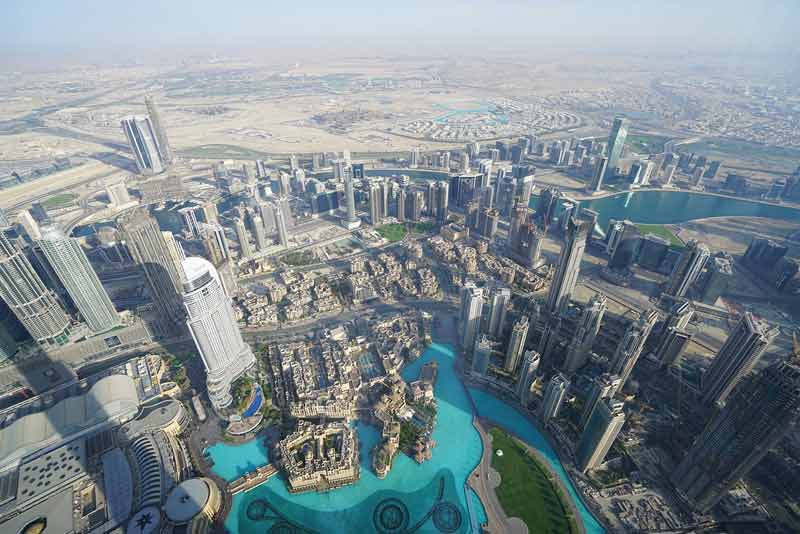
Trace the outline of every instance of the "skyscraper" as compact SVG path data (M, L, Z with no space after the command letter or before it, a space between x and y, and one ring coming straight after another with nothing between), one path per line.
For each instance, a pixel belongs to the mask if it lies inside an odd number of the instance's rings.
M268 245L265 228L263 222L263 220L260 215L253 213L250 218L252 228L256 243L257 249L260 251L265 251Z
M530 391L540 363L540 356L535 350L527 350L523 357L517 385L517 393L520 400L520 404L526 408L530 400Z
M778 327L771 328L768 323L756 320L749 311L745 313L740 320L714 358L710 367L702 379L702 392L704 402L708 404L724 402L739 381L750 372L769 346L779 333Z
M343 172L345 191L346 217L344 221L344 226L349 229L354 229L359 227L361 221L356 215L352 168L345 168Z
M706 245L699 243L695 240L689 240L687 247L673 268L664 290L665 293L674 297L679 298L686 296L689 290L701 273L710 255L710 251Z
M612 358L611 363L611 373L618 375L620 378L620 389L623 387L630 375L644 347L646 341L653 327L658 319L658 314L655 310L651 309L642 313L637 320L631 323L620 341Z
M446 223L448 216L448 208L449 184L445 181L439 181L435 183L435 192L436 220L438 224L442 224Z
M523 315L514 325L510 336L504 362L504 367L507 373L514 373L518 365L524 350L529 326L528 317Z
M283 205L279 204L273 206L273 209L275 217L275 221L280 245L286 249L289 245L289 237L286 212Z
M184 330L182 325L184 314L180 298L181 278L175 266L158 224L145 209L136 209L124 215L119 222L127 246L134 260L143 267L149 290L159 320L154 324L160 335L173 335Z
M692 338L692 334L675 327L669 327L662 336L654 355L661 368L666 368L675 363L681 355Z
M604 157L599 157L596 159L593 176L589 191L594 193L601 192L603 180L606 174L608 167L608 159Z
M148 176L161 173L165 170L166 165L161 156L156 133L150 118L142 116L129 116L121 119L121 126L127 138L138 169L140 174Z
M370 224L374 226L380 225L382 220L382 209L381 211L382 201L381 197L382 195L381 186L377 184L372 184L369 188L369 204Z
M251 349L243 340L237 324L230 298L225 294L217 271L207 260L197 257L190 257L183 261L183 268L186 274L186 280L183 285L184 295L183 300L187 315L187 324L205 366L209 399L216 410L222 410L231 404L232 398L230 391L231 384L255 364L255 358Z
M406 221L406 188L402 187L398 190L397 205L397 220L402 223Z
M240 248L240 256L243 260L251 258L253 254L252 247L249 240L248 234L244 220L238 217L235 221L235 228Z
M602 463L625 422L625 416L622 402L609 399L599 401L594 407L576 448L575 456L578 469L584 473L597 467Z
M487 374L488 368L493 350L493 344L487 336L482 335L476 343L471 366L472 372L485 376Z
M80 245L77 241L66 236L62 230L55 226L44 227L39 244L50 265L65 288L67 292L90 329L96 333L105 332L119 325L120 319L108 295Z
M586 400L579 424L579 428L584 428L590 417L597 403L604 399L611 399L620 388L620 380L619 376L607 373L603 373L602 375L594 377L592 386Z
M570 383L567 377L560 373L553 376L547 386L540 409L540 418L545 425L552 419L558 416L566 396Z
M173 158L171 149L161 117L160 111L153 97L149 95L145 97L145 103L148 111L148 115L155 133L158 146L158 151L165 166L171 165Z
M70 320L51 290L46 287L21 249L10 241L4 232L0 232L0 296L13 313L35 341L44 346L65 344L70 332Z
M565 239L551 284L547 302L547 311L552 314L559 314L565 310L569 302L577 280L581 261L586 245L586 237L588 230L588 223L572 217L569 222Z
M495 288L491 293L489 299L489 307L486 324L486 331L489 336L495 338L499 337L504 328L506 318L507 308L511 298L511 291L507 288Z
M461 288L460 295L460 311L461 337L462 347L467 351L471 351L480 328L481 315L483 303L483 289L476 287L474 283L468 282Z
M737 481L743 477L789 432L794 431L800 412L800 367L795 356L790 361L773 364L757 374L751 375L734 391L726 405L711 420L697 438L671 477L673 483L689 504L698 510L705 511L715 505L720 499Z
M564 365L564 369L567 374L572 374L585 364L601 324L604 315L607 308L607 300L604 294L595 294L587 304L583 311L579 322L576 328L575 334L570 342Z
M615 118L610 133L608 140L608 163L606 171L606 177L614 176L618 169L627 135L627 121L623 118Z

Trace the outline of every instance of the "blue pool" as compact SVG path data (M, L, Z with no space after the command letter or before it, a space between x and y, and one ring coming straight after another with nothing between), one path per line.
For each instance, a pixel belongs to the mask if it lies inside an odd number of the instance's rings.
M371 470L370 451L380 438L377 428L357 423L360 446L361 479L356 484L327 493L288 494L282 479L277 476L258 488L235 497L225 526L232 532L262 533L274 528L278 531L342 533L355 532L452 532L467 533L472 531L471 525L485 522L485 512L477 496L465 486L466 479L482 457L482 442L472 424L473 414L470 401L453 368L455 353L448 345L432 344L421 357L402 372L405 379L416 379L422 365L435 359L440 365L435 391L439 408L433 439L437 442L432 460L420 465L400 453L396 458L392 470L382 481ZM208 450L214 462L214 472L230 481L255 466L269 461L262 444L238 446L218 444ZM554 453L530 424L510 407L496 400L486 400L481 392L472 392L484 417L497 421L499 425L514 424L509 428L537 447L560 468ZM602 532L593 517L577 502L589 533ZM494 414L498 409L509 414Z

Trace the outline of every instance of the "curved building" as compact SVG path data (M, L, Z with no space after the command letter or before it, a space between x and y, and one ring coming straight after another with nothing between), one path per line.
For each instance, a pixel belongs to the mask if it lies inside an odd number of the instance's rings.
M42 237L38 242L48 261L91 330L96 333L105 332L119 325L120 319L108 295L78 242L66 236L62 230L55 226L47 226L42 231Z
M45 285L22 250L10 241L6 235L0 232L0 296L34 340L43 345L64 344L68 340L70 320L53 293Z
M184 284L184 304L188 315L187 324L204 363L207 375L208 394L213 406L218 410L229 406L233 400L230 391L231 383L255 364L255 357L249 346L244 342L240 333L229 297L225 294L218 273L212 264L203 258L191 257L181 262L187 278Z

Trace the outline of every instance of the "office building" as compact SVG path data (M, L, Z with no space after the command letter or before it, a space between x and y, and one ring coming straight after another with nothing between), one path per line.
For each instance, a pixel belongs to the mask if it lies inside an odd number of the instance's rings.
M185 253L172 232L166 231L162 231L162 235L168 251L171 260L182 281L183 281L182 261L186 258Z
M583 311L579 322L576 327L575 333L570 343L564 365L564 371L568 374L573 374L586 363L596 337L600 329L601 323L607 307L607 298L601 294L596 294L589 301Z
M381 186L377 184L372 184L369 188L369 208L370 224L374 226L380 225L382 221L382 195Z
M510 304L511 296L511 291L507 288L496 288L490 293L487 319L485 325L485 329L488 336L494 338L499 338L504 330L508 305Z
M500 218L499 212L495 209L485 209L480 211L478 222L478 233L482 236L490 240L497 234Z
M250 217L250 221L255 239L257 249L260 251L265 251L268 245L265 228L261 216L253 213Z
M417 168L419 166L421 153L419 147L415 147L410 151L409 167L413 169Z
M249 259L253 256L253 252L244 220L240 218L237 218L234 225L235 227L237 238L240 248L240 258L244 260Z
M580 439L576 446L575 456L577 468L584 473L601 465L625 422L624 406L622 402L610 399L599 401L595 406L584 429Z
M140 208L126 214L119 222L127 246L134 261L142 266L150 293L158 318L154 325L158 335L173 335L184 330L182 325L184 314L180 298L181 282L180 274L176 269L158 224L145 209Z
M541 421L545 426L552 419L557 417L565 399L570 383L567 377L559 373L552 377L546 389L539 413Z
M446 224L448 216L449 184L445 181L439 181L434 183L435 201L435 216L437 224Z
M145 97L145 102L151 124L156 137L158 151L165 166L171 165L173 161L173 156L164 125L162 121L159 108L154 98L149 95Z
M117 209L122 209L136 204L136 202L131 199L124 181L111 184L106 187L106 193L109 199L110 207Z
M694 442L682 461L672 473L671 480L688 504L699 511L705 512L715 505L737 481L748 474L755 465L790 432L795 430L800 410L800 367L794 355L790 361L773 364L757 374L749 376L733 393L724 408L717 412Z
M669 327L662 335L659 345L654 352L654 356L660 368L665 368L671 366L678 360L693 337L691 333L674 327Z
M639 250L637 262L641 267L654 271L658 270L662 262L666 256L671 244L669 240L660 236L652 234L647 234L640 239L639 246Z
M553 222L556 209L558 205L558 201L560 197L560 191L556 188L544 188L537 201L536 210L533 219L545 232Z
M531 388L536 378L536 373L540 363L540 356L535 350L526 350L522 359L522 364L518 378L517 387L517 393L520 400L520 404L526 408L530 401Z
M425 197L423 192L418 190L414 190L406 194L407 204L406 210L407 216L412 221L417 222L421 220L424 204L424 199ZM409 211L411 215L408 215Z
M569 302L577 280L582 258L586 245L586 237L588 230L588 222L579 220L573 217L569 221L567 231L548 295L547 310L549 314L559 314L565 310Z
M162 159L156 133L150 118L142 116L129 116L122 119L121 126L127 138L138 169L140 174L147 176L162 173L166 168L166 163Z
M216 204L212 201L208 201L203 203L201 207L201 211L203 218L204 222L211 224L219 224L219 215L218 210Z
M592 193L597 193L601 191L604 178L607 172L608 166L608 158L602 157L598 157L595 162L592 180L588 190Z
M287 215L288 207L288 203L279 201L279 203L273 207L277 232L280 245L286 249L289 245L289 234L287 221L291 221L291 215Z
M584 429L592 413L599 402L607 399L611 399L620 388L621 384L619 376L607 373L603 373L602 375L594 377L593 382L584 406L579 423L579 428Z
M475 345L471 368L472 372L483 376L487 375L488 368L494 348L494 344L486 335L482 335Z
M627 121L623 118L615 118L608 140L608 160L606 172L606 178L614 176L617 174L623 150L627 136Z
M402 187L398 190L397 203L397 208L396 217L398 221L402 223L406 221L406 195L406 188Z
M461 288L460 295L460 315L461 337L462 346L466 351L471 351L480 329L481 317L483 302L483 289L476 287L474 283L468 282Z
M695 240L689 240L686 250L682 253L680 258L673 268L663 292L676 298L680 298L686 296L694 283L702 272L705 265L710 255L710 251L706 245L699 243Z
M225 233L223 227L217 224L205 224L202 228L201 232L204 249L210 261L216 266L223 262L231 259L231 255Z
M0 210L0 229L4 229L10 227L11 225L11 221L7 214L5 210L1 209Z
M516 370L525 348L529 325L528 316L522 316L513 326L506 351L504 363L504 370L512 375Z
M231 405L233 399L230 390L232 383L255 365L255 357L251 349L243 340L238 327L230 298L224 292L219 275L213 265L205 259L197 257L190 257L183 261L183 268L186 274L186 280L183 285L184 295L183 300L187 315L187 324L206 370L208 395L214 407L218 412Z
M779 327L771 327L768 323L755 319L750 312L745 312L713 360L708 370L702 378L702 389L703 401L708 404L724 402L742 378L751 371L769 346L779 334Z
M81 316L92 332L99 333L107 331L119 325L120 319L107 293L77 240L67 237L62 230L55 226L44 227L42 237L38 243L49 264L66 290Z
M620 388L622 388L628 379L644 347L646 341L653 327L658 319L658 313L652 309L644 312L629 326L619 343L611 360L611 366L610 373L620 376Z
M44 346L61 345L67 342L70 331L70 320L53 292L47 288L22 250L16 244L12 243L4 232L0 232L0 297L35 341Z

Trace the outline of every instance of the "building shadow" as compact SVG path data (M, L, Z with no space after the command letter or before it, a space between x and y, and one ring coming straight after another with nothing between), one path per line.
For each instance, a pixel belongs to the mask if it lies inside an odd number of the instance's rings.
M134 173L139 172L133 159L115 152L99 152L91 155L91 158L101 162L115 167L121 170Z

